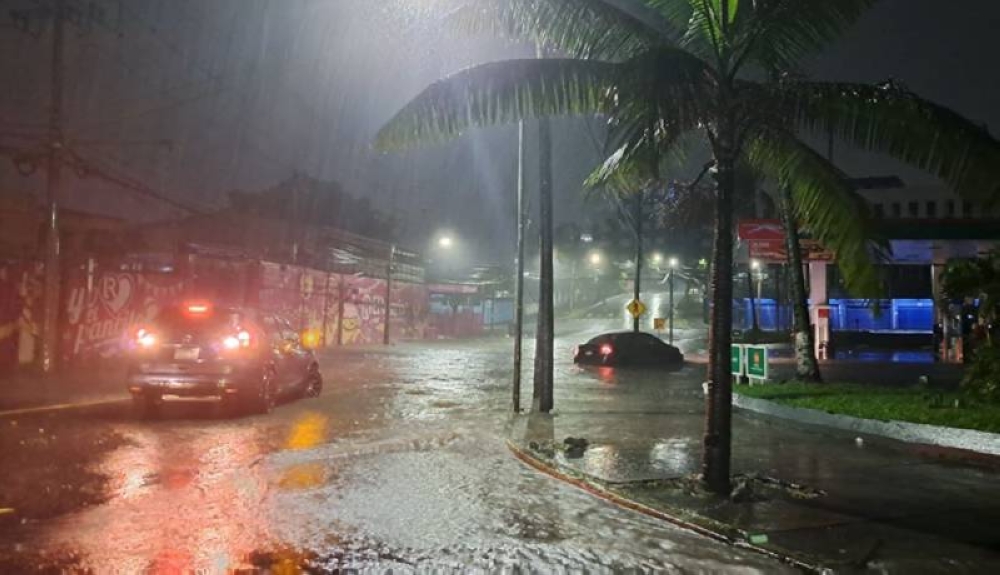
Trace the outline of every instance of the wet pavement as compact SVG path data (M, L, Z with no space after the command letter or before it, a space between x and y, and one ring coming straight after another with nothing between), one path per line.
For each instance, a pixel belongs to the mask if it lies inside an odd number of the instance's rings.
M126 406L107 406L87 411L0 420L2 441L0 512L0 572L211 573L245 570L332 572L588 572L776 573L789 568L753 552L737 549L611 505L527 467L512 457L503 442L510 431L510 340L483 340L475 342L416 344L328 353L320 357L327 384L322 397L286 403L270 415L224 420L210 404L169 405L161 421L134 421ZM569 350L595 332L596 326L583 322L565 330L557 344L557 407L562 413L614 406L614 397L627 386L622 374L576 368L569 361ZM654 376L663 386L639 402L649 411L666 410L672 381L700 381L701 366L676 374ZM670 452L684 460L697 458L697 446L686 444ZM700 418L695 409L683 408L677 417ZM526 377L525 397L530 397L530 377Z

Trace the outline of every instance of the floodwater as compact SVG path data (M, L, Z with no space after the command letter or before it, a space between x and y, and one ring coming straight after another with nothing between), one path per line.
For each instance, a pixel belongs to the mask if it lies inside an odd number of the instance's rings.
M37 446L13 470L0 463L4 478L38 466L37 481L68 486L53 497L64 499L54 508L30 504L45 494L24 486L22 512L0 518L0 563L6 573L44 568L112 573L249 572L478 572L601 573L704 572L775 573L786 566L611 505L524 466L503 445L510 421L510 340L496 339L475 342L418 344L328 353L321 358L327 384L323 397L284 404L272 415L231 420L218 418L210 405L172 405L158 422L133 421L124 408L52 419L18 421L19 430L43 426L46 433L79 441L98 433L83 460L65 469L45 451L61 440ZM570 402L574 385L601 385L599 372L577 369L568 361L570 348L593 330L583 327L558 339L558 376L563 385L556 400ZM73 487L86 479L88 489Z

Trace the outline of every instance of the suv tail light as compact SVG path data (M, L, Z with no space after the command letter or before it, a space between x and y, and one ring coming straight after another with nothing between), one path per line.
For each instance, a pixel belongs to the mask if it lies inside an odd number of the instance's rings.
M144 328L140 328L136 334L136 342L141 349L146 349L150 348L156 344L158 340L155 334Z
M227 350L234 350L249 347L252 340L251 335L247 330L242 330L234 335L229 335L222 339L223 348Z
M600 347L600 353L603 355L607 356L612 354L614 350L613 351L613 347L609 344L605 344Z

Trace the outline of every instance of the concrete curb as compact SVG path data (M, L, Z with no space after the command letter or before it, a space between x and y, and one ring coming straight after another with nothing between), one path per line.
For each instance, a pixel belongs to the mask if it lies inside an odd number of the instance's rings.
M48 412L82 409L122 403L130 401L127 397L118 399L107 399L72 403L54 404L13 409L0 411L0 418L3 418L26 415L33 415Z
M826 571L824 567L804 561L793 556L779 553L773 550L754 545L744 540L736 538L719 530L715 530L629 499L615 493L597 484L564 472L531 454L508 438L505 443L515 457L527 465L553 478L574 486L612 504L661 520L668 522L681 528L736 547L753 551L811 573L822 573Z
M817 410L787 406L768 400L749 397L733 393L733 405L740 409L806 424L817 425L864 434L884 437L904 442L936 446L967 451L993 456L1000 456L1000 434L964 429L890 420L886 421L864 419L846 415L829 413Z

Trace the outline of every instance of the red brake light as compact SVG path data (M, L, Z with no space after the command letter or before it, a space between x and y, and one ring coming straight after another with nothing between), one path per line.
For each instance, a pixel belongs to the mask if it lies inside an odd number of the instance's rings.
M613 347L609 344L605 344L600 347L600 353L605 356L610 355L613 353Z
M186 308L188 313L196 315L206 314L209 310L209 305L204 303L191 303L193 304L188 304Z

